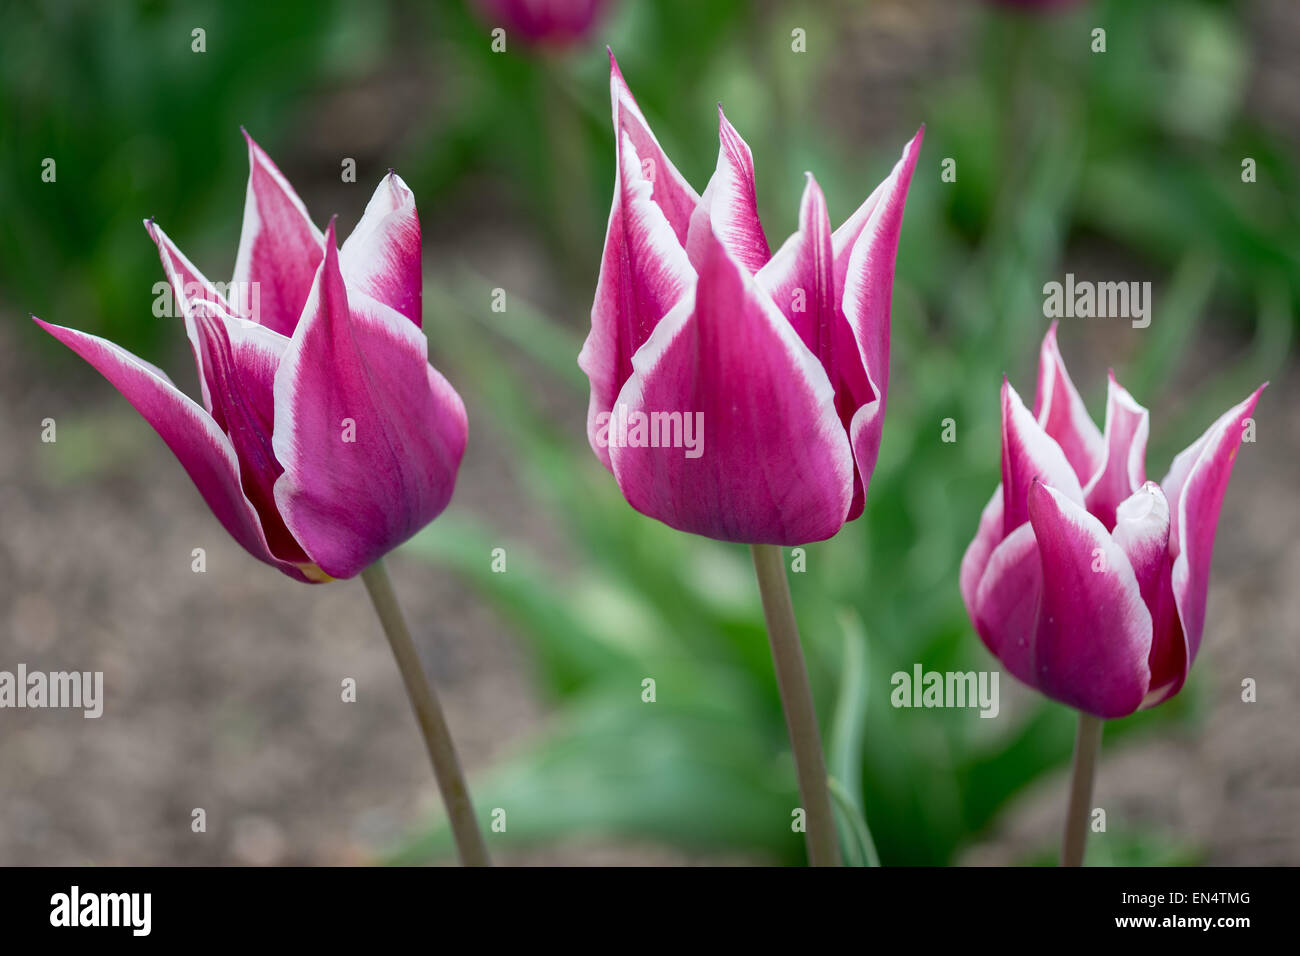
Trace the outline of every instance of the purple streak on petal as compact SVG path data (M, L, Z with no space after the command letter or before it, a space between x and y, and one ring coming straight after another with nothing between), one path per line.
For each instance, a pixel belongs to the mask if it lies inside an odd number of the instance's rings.
M1029 515L1042 562L1043 584L1034 651L1034 684L1048 696L1101 718L1113 718L1128 715L1140 707L1150 685L1149 657L1152 640L1152 621L1128 557L1100 522L1067 496L1037 480L1029 491Z
M239 248L236 260L231 298L238 314L285 335L291 335L300 316L323 252L321 233L312 222L305 207L287 180L266 154L245 131L250 160L250 172Z
M468 431L463 403L445 379L428 365L426 337L406 317L361 292L344 288L332 221L326 233L326 251L298 327L276 373L274 451L285 470L275 487L275 498L286 523L318 566L335 578L352 577L432 521L449 503Z
M357 289L404 315L418 327L422 326L421 234L413 193L401 178L391 171L376 189L361 219L340 250L340 267L348 289Z
M1082 490L1075 474L1061 448L1036 421L1008 381L1004 378L1002 392L1002 484L1004 495L1004 536L1029 519L1028 492L1035 479L1045 482L1081 506L1084 501Z
M258 515L241 488L238 459L228 438L206 411L178 390L162 372L106 339L36 320L39 325L97 369L153 427L180 462L220 523L242 547L255 557L300 581L311 581L296 565L276 558L269 550Z
M715 237L706 247L693 302L689 297L657 327L647 345L634 356L635 373L619 395L617 405L631 413L677 412L702 414L704 442L699 457L688 458L681 447L621 447L616 430L610 457L619 486L632 507L673 527L725 541L790 545L830 538L843 524L852 496L852 459L848 441L833 405L833 392L823 370L766 294Z
M1214 541L1222 503L1241 442L1245 421L1252 416L1259 397L1266 385L1261 385L1253 394L1220 417L1194 444L1176 457L1162 486L1170 502L1173 515L1170 548L1173 555L1172 588L1188 647L1188 667L1195 658L1201 644Z
M1084 489L1087 508L1108 528L1115 528L1115 512L1118 505L1139 490L1145 480L1145 453L1149 430L1149 415L1116 380L1112 371L1109 377L1105 432L1105 447L1102 463Z
M1106 443L1087 411L1067 372L1057 344L1057 323L1053 321L1042 343L1033 416L1062 449L1074 470L1080 485L1087 485L1103 464Z

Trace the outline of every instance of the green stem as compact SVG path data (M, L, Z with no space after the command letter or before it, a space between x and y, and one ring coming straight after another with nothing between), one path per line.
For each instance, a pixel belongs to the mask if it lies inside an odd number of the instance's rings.
M1095 769L1102 736L1102 719L1080 711L1074 751L1071 785L1061 857L1061 866L1081 866L1084 858Z
M772 651L774 664L793 752L800 794L806 821L805 836L809 862L813 866L840 866L835 826L827 780L827 774L810 687L780 547L769 545L752 545L751 549Z
M476 820L473 806L444 715L433 688L425 675L405 621L398 604L384 562L380 559L363 571L361 575L390 644L402 676L433 767L462 866L489 866L490 862L484 841Z

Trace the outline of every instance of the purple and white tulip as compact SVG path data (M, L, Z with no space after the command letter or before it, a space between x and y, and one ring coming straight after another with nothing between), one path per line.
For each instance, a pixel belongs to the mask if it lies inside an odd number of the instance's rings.
M792 545L827 539L863 511L864 493L877 459L888 386L889 320L895 260L906 196L923 134L918 131L889 176L845 223L832 232L823 193L809 174L801 203L799 230L772 254L757 213L752 155L747 144L719 111L721 141L716 171L701 197L687 183L661 148L611 56L611 92L617 160L615 190L588 337L578 360L590 381L588 440L634 508L677 529L740 543ZM703 427L693 454L644 434L626 441L627 421L668 429L673 414Z
M565 47L580 41L588 35L611 2L607 0L474 0L482 17L492 25L504 28L508 33L521 36L528 44L545 47Z
M1002 481L986 508L961 565L960 587L970 618L986 646L1017 678L1050 697L1096 717L1117 718L1159 704L1181 690L1202 640L1211 559L1220 509L1245 427L1264 386L1220 417L1198 440L1177 456L1162 483L1147 480L1145 465L1149 413L1110 375L1104 433L1096 428L1068 375L1058 349L1054 324L1042 344L1035 409L1032 415L1005 378L1002 389Z
M183 318L198 368L202 405L182 393L162 371L103 338L36 320L40 325L96 368L151 424L179 460L222 525L250 554L302 582L353 577L434 519L449 503L467 436L466 412L456 391L428 362L427 341L422 331L420 231L413 195L404 182L391 172L378 187L352 234L338 249L333 220L322 235L289 183L258 145L248 138L251 167L241 239L228 295L206 279L153 221L146 222Z

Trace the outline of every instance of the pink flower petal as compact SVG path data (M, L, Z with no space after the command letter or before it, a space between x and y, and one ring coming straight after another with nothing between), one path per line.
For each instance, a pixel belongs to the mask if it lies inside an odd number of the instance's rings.
M215 409L210 389L209 376L203 366L202 355L203 351L198 329L190 314L189 299L212 301L230 312L230 307L221 293L188 259L153 220L145 220L145 228L157 247L164 270L172 289L175 306L180 313L196 364L204 406L209 413L219 416L219 409ZM225 430L225 421L218 416L218 424Z
M880 407L856 341L836 295L831 231L824 197L814 178L809 173L800 211L800 228L756 275L756 281L781 310L806 346L819 360L835 391L835 407L847 434L857 412L865 406ZM861 514L864 499L863 482L855 462L854 497L849 514L849 521Z
M1152 640L1152 620L1124 549L1112 539L1105 527L1074 500L1037 480L1029 491L1029 514L1042 563L1043 583L1033 655L1034 686L1058 701L1105 719L1124 716L1139 709L1150 685L1149 657Z
M772 256L758 215L752 154L748 145L728 121L719 105L720 145L716 169L691 219L686 247L692 263L698 265L711 236L716 236L736 260L746 267L751 274L757 273Z
M376 189L361 219L340 250L340 267L348 289L357 289L404 315L420 328L422 324L421 234L413 194L402 179L391 171Z
M291 335L301 314L323 253L322 235L312 222L303 203L273 162L245 131L250 156L250 176L247 189L243 224L230 298L238 314L285 335Z
M889 382L890 315L896 259L906 198L924 134L924 127L912 138L894 167L860 234L849 248L842 281L839 272L844 255L836 248L837 291L842 286L841 307L857 346L862 375L870 384L872 397L868 400L857 369L850 374L847 355L842 363L837 360L836 373L851 383L854 400L861 401L850 422L850 439L861 484L865 487L873 473L879 449Z
M621 138L614 199L592 314L592 327L577 361L590 380L591 388L588 416L588 437L593 449L604 465L610 467L608 449L596 442L597 417L610 411L619 392L632 373L632 358L664 316L688 294L695 282L695 273L660 204L654 201L652 183L642 175L642 163L632 138L625 133Z
M1082 506L1084 497L1076 476L1061 448L1029 413L1016 391L1004 377L1002 392L1002 484L1004 496L1004 521L1003 534L1007 535L1029 518L1028 505L1029 489L1035 480L1042 481L1060 491L1072 501Z
M1026 521L995 545L973 592L972 621L986 646L1016 678L1031 686L1037 686L1034 658L1039 605L1042 588L1042 564L1032 526Z
M1171 586L1172 556L1168 545L1171 526L1170 506L1162 490L1153 481L1146 484L1118 506L1112 538L1125 553L1133 569L1144 602L1152 617L1153 633L1148 662L1151 673L1150 686L1142 706L1149 707L1164 700L1182 686L1188 666L1186 642L1177 614Z
M106 339L36 320L39 325L97 369L153 427L182 464L212 512L232 537L254 557L303 582L321 581L318 569L301 567L274 557L269 548L257 513L241 488L238 459L229 439L202 408L178 390L162 372Z
M1252 414L1265 385L1261 385L1252 395L1225 413L1191 446L1176 457L1162 486L1170 502L1173 516L1170 545L1173 554L1172 585L1179 615L1188 643L1188 667L1195 658L1201 642L1213 548L1221 506L1241 442L1245 422Z
M833 392L824 372L773 303L716 238L703 248L702 270L693 300L688 298L663 321L634 359L634 373L618 397L617 410L631 415L679 412L702 421L703 442L698 457L688 457L684 447L634 447L621 441L615 426L610 451L613 472L632 507L673 527L725 541L793 545L828 538L842 526L851 500L853 468L850 446L833 404Z
M1108 528L1115 527L1115 511L1119 504L1139 490L1145 480L1145 453L1149 430L1149 412L1134 400L1128 391L1118 384L1112 371L1109 378L1103 461L1083 490L1087 507Z
M428 365L426 337L408 318L359 291L344 288L332 221L325 236L325 255L293 338L281 361L274 383L274 453L285 469L273 492L287 525L318 565L333 577L351 577L414 534L441 513L450 500L468 428L462 401L444 378Z
M661 147L625 81L610 50L611 95L616 146L620 148L625 136L632 141L640 169L639 176L653 185L653 201L659 206L681 245L685 247L691 217L699 201L699 196L681 175Z
M1003 539L1003 492L1000 484L982 512L977 532L964 554L960 567L959 584L962 596L972 623L978 620L976 597L978 588L993 552Z
M1074 470L1080 485L1087 485L1100 468L1105 456L1105 443L1069 376L1059 351L1056 334L1057 323L1053 322L1045 337L1041 348L1034 414L1039 423L1061 448Z

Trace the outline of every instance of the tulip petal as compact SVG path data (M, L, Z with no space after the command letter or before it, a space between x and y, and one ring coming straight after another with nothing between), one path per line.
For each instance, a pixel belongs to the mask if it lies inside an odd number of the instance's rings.
M896 259L906 198L924 134L924 127L912 138L884 185L884 189L848 253L842 281L838 274L843 257L836 251L837 289L842 288L842 310L856 342L862 377L870 384L871 397L866 399L866 388L858 385L854 398L862 401L850 422L850 437L857 469L864 488L874 470L880 445L889 380L890 313ZM847 356L841 364L837 355L837 371L842 377L860 383L862 379L849 377Z
M1172 586L1180 619L1187 639L1189 668L1199 650L1204 624L1209 575L1220 510L1236 456L1241 446L1244 427L1266 385L1261 385L1252 395L1225 413L1195 442L1175 458L1168 475L1162 484L1173 514L1170 548L1174 555Z
M749 146L729 122L719 106L720 144L716 170L692 216L686 246L693 264L699 265L703 248L708 242L710 233L721 241L735 259L747 268L751 274L757 273L772 257L758 214L753 159Z
M632 138L624 133L619 153L619 170L592 314L592 327L577 361L592 383L588 414L588 437L594 452L606 467L610 467L608 449L596 441L597 418L612 409L619 392L632 373L632 358L664 316L689 292L696 275L661 206L654 201L652 184L642 174L642 164Z
M1101 467L1105 457L1105 442L1068 375L1057 342L1057 323L1053 322L1044 338L1040 352L1039 370L1033 416L1063 450L1081 485L1087 485Z
M702 423L702 442L693 458L684 447L644 447L620 440L614 427L609 441L612 466L622 492L634 508L673 527L725 541L792 545L828 538L842 526L852 497L853 464L847 437L834 409L832 388L818 362L750 274L715 238L703 247L702 271L694 294L668 315L633 359L634 373L618 396L617 411L628 417L678 412Z
M230 298L238 314L285 335L291 335L301 314L323 253L322 235L312 222L303 203L287 180L261 148L243 131L249 147L250 174L246 195L244 217Z
M243 490L261 518L268 545L275 556L298 564L310 560L285 524L275 503L274 486L283 470L273 451L274 403L274 382L280 362L290 340L258 324L232 317L212 301L198 300L190 302L190 318L196 330L202 357L201 365L209 380L214 402L213 415L230 439L239 461Z
M1084 489L1087 508L1109 528L1115 528L1115 512L1119 504L1137 492L1145 481L1145 454L1149 428L1148 411L1134 400L1128 391L1121 387L1111 371L1109 376L1108 393L1104 438L1105 442L1102 462Z
M428 364L426 336L403 315L359 291L347 291L341 275L332 221L325 236L326 251L299 323L274 379L274 453L285 469L273 491L285 523L315 562L333 578L351 577L425 526L448 505L466 440L467 426L463 403L445 379Z
M220 415L214 408L209 377L203 365L200 333L190 314L189 300L210 300L230 312L230 307L221 293L188 259L153 220L145 220L145 228L158 249L164 271L172 288L174 301L182 316L196 364L204 407L210 413ZM225 421L218 417L218 424L225 430Z
M256 558L303 582L321 579L295 564L275 558L268 546L259 517L240 485L238 460L230 440L200 406L177 389L164 373L103 338L36 320L39 325L97 369L151 425L175 455L220 523L242 547Z
M1046 482L1081 507L1084 501L1083 493L1076 476L1061 448L1031 415L1014 389L1004 377L1002 392L1002 485L1004 495L1004 536L1029 519L1028 493L1035 480Z
M978 588L993 552L1003 539L1003 492L1000 484L982 511L977 532L963 556L960 568L959 584L964 603L972 622L978 619L976 599Z
M972 622L986 646L1016 678L1031 686L1037 686L1034 665L1034 653L1039 605L1042 588L1042 564L1032 526L1027 522L1020 525L992 549L973 594Z
M611 50L610 52L611 96L616 147L621 149L624 136L630 139L638 157L639 175L653 185L653 201L659 206L681 245L685 246L692 214L699 202L699 196L677 170L659 144L623 77Z
M824 196L812 175L808 174L800 211L800 228L756 275L757 283L779 307L803 342L819 360L835 391L835 406L846 432L850 432L855 414L863 407L876 402L877 396L864 365L853 333L835 295L832 237ZM855 461L854 496L849 515L849 521L861 514L864 498L862 478Z
M1101 718L1125 716L1139 708L1150 684L1149 656L1152 640L1152 620L1126 554L1101 523L1074 500L1037 480L1029 492L1029 512L1042 563L1043 585L1034 650L1035 685L1050 697Z
M1134 572L1144 602L1153 620L1153 633L1148 662L1151 673L1150 686L1142 706L1149 707L1164 700L1181 687L1188 665L1186 644L1173 597L1171 582L1171 554L1168 546L1171 527L1171 509L1163 492L1155 482L1146 482L1141 488L1119 505L1112 537L1125 553Z
M421 233L413 193L401 178L391 171L376 189L361 219L340 249L340 267L348 289L357 289L404 315L418 327L422 325Z

